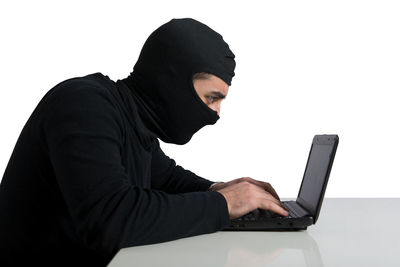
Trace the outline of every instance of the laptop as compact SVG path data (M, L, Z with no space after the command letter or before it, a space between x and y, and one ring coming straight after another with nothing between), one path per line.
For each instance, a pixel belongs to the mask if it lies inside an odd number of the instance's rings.
M289 212L289 216L285 217L268 210L257 209L241 217L231 220L231 224L223 230L229 231L254 230L306 230L308 226L316 223L320 212L329 176L334 159L339 140L338 135L315 135L313 139L306 166L303 178L296 201L282 201L281 203L286 207Z

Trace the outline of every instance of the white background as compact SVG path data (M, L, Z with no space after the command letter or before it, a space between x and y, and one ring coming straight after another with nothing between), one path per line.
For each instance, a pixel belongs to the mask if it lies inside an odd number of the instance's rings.
M101 72L114 80L126 77L131 70L148 35L159 26L173 18L192 17L208 25L222 35L236 55L237 69L228 96L222 105L221 118L216 125L203 128L186 146L162 144L163 151L184 167L208 179L224 181L245 176L270 182L281 197L295 197L299 188L313 135L327 133L339 133L340 141L326 194L327 197L400 197L399 178L400 129L399 124L400 52L400 6L397 1L204 1L40 1L1 1L0 8L0 126L0 170L1 178L20 132L39 101L51 87L68 78Z

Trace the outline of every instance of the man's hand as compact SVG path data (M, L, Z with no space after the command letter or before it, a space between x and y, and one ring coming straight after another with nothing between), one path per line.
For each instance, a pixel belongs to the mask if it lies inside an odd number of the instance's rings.
M236 179L226 183L219 183L212 187L212 190L217 191L223 195L227 202L230 219L235 219L257 208L269 210L282 215L283 216L288 216L288 213L282 205L281 205L279 197L276 192L270 184L265 182L255 180L249 177L244 177L242 178Z
M243 178L238 178L228 182L221 182L215 185L211 188L211 190L216 191L218 191L224 188L232 185L235 184L243 182L248 182L258 186L262 188L271 194L275 198L280 201L280 199L273 187L268 183L261 181L255 180L249 177L241 177Z

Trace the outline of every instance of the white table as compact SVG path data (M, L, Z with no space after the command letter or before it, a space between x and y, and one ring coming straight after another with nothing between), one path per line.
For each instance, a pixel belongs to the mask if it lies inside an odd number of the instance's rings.
M323 203L319 219L315 225L309 226L307 230L294 232L220 232L151 245L132 247L120 250L110 263L109 266L207 266L302 266L400 266L400 198L326 198Z

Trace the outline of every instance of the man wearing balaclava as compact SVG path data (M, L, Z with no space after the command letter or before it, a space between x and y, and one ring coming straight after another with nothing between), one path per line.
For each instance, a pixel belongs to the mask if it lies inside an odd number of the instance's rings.
M219 118L220 103L226 95L234 73L235 63L233 54L221 36L207 26L193 19L173 19L153 32L145 43L132 73L126 78L115 82L100 73L65 80L47 92L31 115L20 135L5 171L0 188L0 246L2 254L7 253L8 264L12 264L22 260L37 261L57 266L77 264L94 266L107 264L120 248L161 242L218 231L229 225L231 219L236 218L258 208L269 209L286 216L287 212L280 205L279 197L269 184L246 177L225 183L213 183L178 165L161 150L158 138L167 143L186 144L199 129L206 125L215 124ZM57 255L56 263L49 261Z

